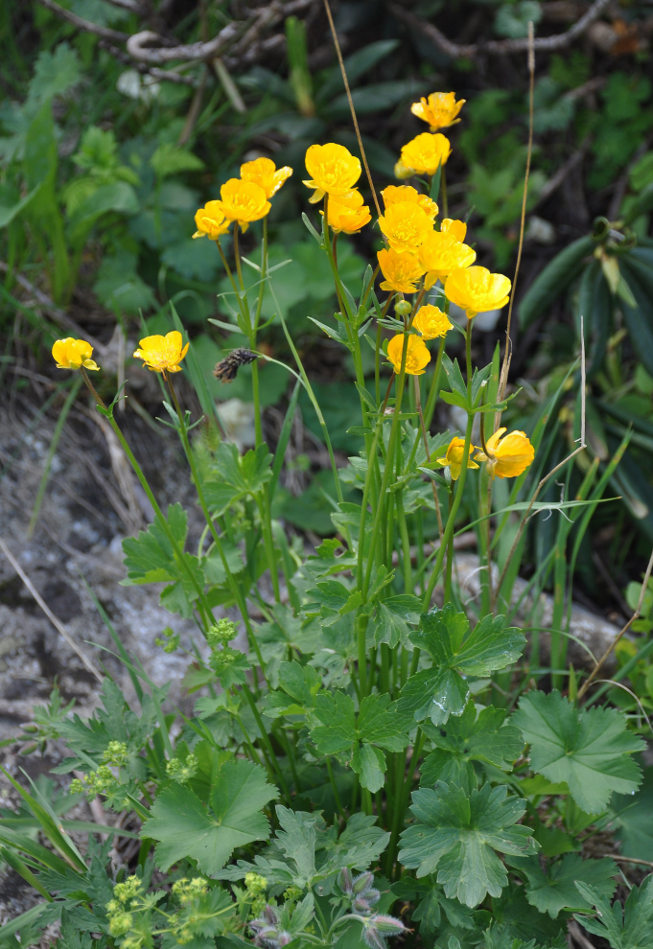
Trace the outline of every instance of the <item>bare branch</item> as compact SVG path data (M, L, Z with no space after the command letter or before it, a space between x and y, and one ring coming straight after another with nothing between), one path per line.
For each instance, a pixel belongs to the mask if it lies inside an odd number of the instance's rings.
M44 6L62 18L70 22L78 28L94 34L106 40L117 42L125 42L129 35L106 27L102 27L88 20L82 18L62 7L53 0L37 0Z
M440 49L452 58L473 58L480 54L496 54L521 52L528 49L529 41L527 37L515 39L495 40L473 44L462 45L452 42L433 24L420 19L412 13L396 4L390 4L390 10L397 18L429 39ZM561 49L569 45L580 35L598 18L610 0L596 0L586 13L565 32L551 36L536 38L533 43L533 50L552 51Z

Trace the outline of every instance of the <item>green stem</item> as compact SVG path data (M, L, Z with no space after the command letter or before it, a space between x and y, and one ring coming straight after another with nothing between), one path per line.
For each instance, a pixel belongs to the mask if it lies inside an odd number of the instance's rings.
M468 416L460 474L457 480L453 501L450 507L444 532L429 581L426 588L423 601L423 610L427 611L430 606L433 591L442 571L442 566L455 530L456 517L463 498L463 493L467 475L467 466L471 450L471 440L474 417L472 406L471 336L471 321L468 321L466 337L467 396L468 406Z
M222 544L222 540L217 531L214 520L208 508L204 494L202 482L190 444L182 410L178 400L172 380L166 375L166 380L179 423L178 429L184 450L190 469L198 500L225 572L225 576L232 596L237 605L246 628L250 648L255 652L261 672L265 680L265 665L248 613L244 596L230 569Z
M198 583L194 573L190 570L176 537L170 529L168 522L153 493L142 469L125 438L112 413L95 389L86 370L82 366L81 373L87 386L115 434L154 512L158 522L165 533L172 548L175 561L180 571L186 574L198 597L198 602L205 629L209 627L213 621L212 610L205 596L204 591Z

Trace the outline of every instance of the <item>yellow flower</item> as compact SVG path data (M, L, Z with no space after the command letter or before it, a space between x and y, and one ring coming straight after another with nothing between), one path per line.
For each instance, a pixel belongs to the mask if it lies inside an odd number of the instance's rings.
M293 169L288 166L277 169L274 162L270 158L262 157L242 164L240 168L241 180L252 182L262 187L268 199L272 197L292 174Z
M247 230L249 223L262 219L270 212L271 205L263 188L254 182L242 180L238 178L231 178L222 185L220 191L221 198L220 203L222 212L229 221L236 221L243 232Z
M425 211L433 224L439 210L437 203L427 195L420 193L413 187L409 185L399 185L401 186L389 185L381 193L386 210L395 203L411 202L415 203Z
M455 219L444 218L441 222L440 227L441 232L449 235L459 242L464 242L466 236L467 226L465 222Z
M416 291L415 283L423 275L424 270L416 255L409 253L400 253L391 248L380 250L377 254L379 265L385 279L380 285L380 289L405 293L412 293Z
M206 236L213 240L218 240L220 236L226 233L230 227L231 221L226 219L225 215L222 209L222 202L218 200L208 201L205 206L197 211L195 215L195 222L197 230L192 236L195 238Z
M343 196L353 189L361 173L361 165L360 160L351 154L348 149L341 145L334 143L328 143L324 145L311 145L307 150L305 158L306 168L311 178L302 182L308 187L315 190L309 199L309 203L315 203L321 200L325 194L339 196Z
M413 328L417 329L423 339L428 340L444 337L453 326L448 317L443 311L431 304L426 304L418 309L412 324Z
M409 375L419 375L424 373L425 369L431 358L429 351L421 337L411 334L397 334L388 341L387 356L392 365L395 373L400 373L405 338L407 337L405 365L405 373Z
M52 354L57 368L75 370L82 368L89 370L99 371L99 367L92 358L93 347L85 340L68 337L54 341L52 348Z
M477 460L487 462L491 473L501 478L515 477L523 473L533 460L535 452L532 444L524 432L519 430L513 431L504 436L507 427L501 427L486 441L486 452L481 452L476 456Z
M466 100L455 101L455 92L433 92L427 98L423 97L418 102L411 104L411 113L429 124L431 132L437 132L440 128L445 128L460 121L457 117Z
M466 268L473 264L476 258L476 253L471 247L457 240L450 232L432 231L417 250L419 258L426 271L425 288L430 289L437 280L441 280L454 270Z
M420 134L402 147L400 160L395 167L395 175L400 178L407 177L412 173L433 176L440 166L445 164L451 152L451 147L447 138L440 133L433 134L425 132Z
M164 336L156 334L144 338L139 341L139 347L133 354L134 358L142 359L146 367L150 370L163 373L181 371L180 363L184 358L189 347L189 343L182 347L182 337L180 331L172 330Z
M432 233L432 222L427 213L416 202L398 202L392 204L386 209L386 213L379 218L379 225L391 248L399 252L412 252Z
M355 189L342 196L329 196L327 204L327 218L329 227L336 233L343 232L350 234L355 233L371 221L371 215L369 207L365 205L362 194Z
M466 311L467 318L472 319L477 313L501 308L508 303L511 286L511 281L504 275L491 273L488 269L481 266L471 266L466 269L456 269L446 279L444 286L444 292L448 299Z
M447 449L446 456L436 459L436 463L445 467L449 467L450 474L453 481L457 480L462 470L462 466L464 451L465 439L456 435L451 441ZM472 458L473 451L476 450L476 446L470 444L469 453L466 467L469 469L478 469L479 467Z

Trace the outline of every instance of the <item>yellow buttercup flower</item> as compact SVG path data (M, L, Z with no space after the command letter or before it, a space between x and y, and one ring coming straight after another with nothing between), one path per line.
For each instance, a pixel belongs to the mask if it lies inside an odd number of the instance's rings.
M353 189L361 173L361 164L359 159L352 155L346 147L335 143L328 143L324 145L311 145L306 152L305 161L306 168L311 178L302 182L308 187L315 190L309 199L309 203L315 203L321 200L326 193L330 196L343 196Z
M414 251L432 232L432 221L426 212L415 202L398 202L392 204L386 209L386 213L379 218L379 225L391 248L399 252Z
M401 253L391 248L380 250L377 255L379 265L385 279L380 285L381 289L389 291L395 291L403 293L413 293L416 289L416 283L424 273L424 269L415 254L409 253Z
M435 92L426 97L422 97L419 102L413 103L411 107L411 113L429 124L431 132L437 132L440 128L445 128L460 121L457 117L466 100L460 100L456 101L454 92Z
M440 231L449 235L459 242L464 242L466 236L467 226L465 222L455 219L443 218L440 224Z
M400 159L395 168L396 177L403 178L413 174L434 175L440 166L445 164L451 152L451 147L448 139L440 133L433 134L425 132L420 134L402 147Z
M486 442L486 452L480 452L476 455L476 459L487 463L491 473L501 478L516 477L523 473L532 462L535 454L534 447L524 432L519 430L513 431L504 436L507 427L500 427Z
M389 185L381 193L386 210L393 204L408 202L413 202L423 209L433 223L439 211L437 203L427 195L420 193L413 187L409 185Z
M473 264L476 258L476 252L469 246L457 240L450 232L432 231L423 242L418 251L419 258L426 271L425 288L430 289L437 280L441 280L454 270L467 268Z
M258 184L252 181L246 181L239 178L231 178L222 185L220 191L221 198L220 203L221 209L228 221L236 221L242 231L246 231L250 223L261 219L269 213L271 205L267 198L265 190Z
M471 266L465 269L454 270L445 280L444 291L448 299L465 310L468 319L472 318L478 313L501 308L508 303L511 286L511 280L504 275L491 273L488 269L481 266Z
M292 175L293 169L288 166L277 169L273 160L266 157L261 157L243 164L240 168L241 180L252 182L262 187L269 200L282 186L288 178Z
M412 324L413 328L418 330L424 340L429 340L444 337L449 330L453 328L453 325L446 314L442 310L435 306L430 304L426 304L419 308L415 316Z
M164 373L169 372L174 373L182 370L179 363L183 360L189 347L188 341L183 347L181 333L174 329L164 336L156 334L144 338L139 341L139 347L133 354L134 358L141 359L149 370Z
M342 232L352 234L357 232L372 220L369 207L365 205L362 194L355 189L342 196L329 196L327 204L327 219L329 227L336 233Z
M465 439L456 435L448 445L446 455L436 459L436 463L449 469L452 481L456 481L461 474L464 451ZM470 444L469 453L466 467L469 469L478 469L479 465L472 459L472 453L476 450L476 446Z
M388 359L392 363L395 373L400 373L405 338L407 338L404 372L409 375L420 375L424 373L426 365L430 362L431 356L429 351L421 337L411 334L397 334L389 340L387 350Z
M197 211L195 215L195 222L197 230L192 236L195 238L206 236L213 240L218 240L221 235L227 233L231 223L225 216L222 206L222 202L218 200L208 201L205 206Z
M99 367L92 358L93 346L85 340L68 337L54 341L51 352L57 368L63 369L76 370L83 368L88 370L99 371Z

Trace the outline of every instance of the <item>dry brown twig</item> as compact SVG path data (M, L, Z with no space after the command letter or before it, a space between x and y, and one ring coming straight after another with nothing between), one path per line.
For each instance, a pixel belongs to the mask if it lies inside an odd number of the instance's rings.
M267 35L271 29L283 23L288 16L304 12L310 9L313 0L274 0L248 12L248 19L230 22L211 39L188 44L172 44L154 30L146 29L130 34L101 26L62 7L54 0L37 0L44 6L79 29L97 35L110 53L120 60L129 62L136 68L146 68L153 78L196 86L197 81L175 71L155 69L173 62L208 63L219 56L228 57L227 65L241 65L252 60L252 50L267 50L283 43L283 37ZM148 10L136 0L106 0L115 5L145 15Z
M490 40L472 44L458 44L451 41L433 24L420 19L413 13L396 4L390 4L390 10L394 15L408 26L419 31L423 36L452 58L473 58L481 54L501 54L522 52L528 49L529 41L527 37L518 39ZM536 51L554 51L565 48L586 31L591 24L596 20L607 6L610 0L595 0L591 7L566 32L545 37L539 37L534 40L533 47Z

